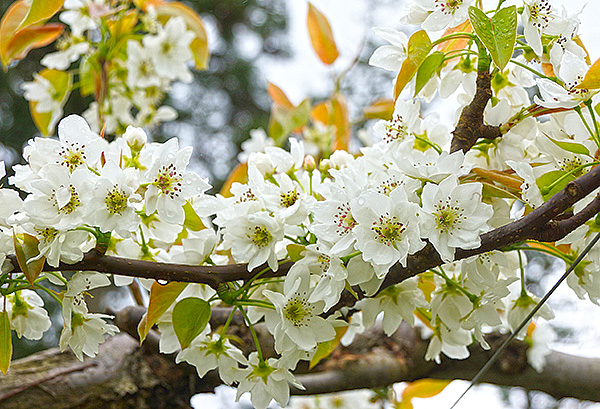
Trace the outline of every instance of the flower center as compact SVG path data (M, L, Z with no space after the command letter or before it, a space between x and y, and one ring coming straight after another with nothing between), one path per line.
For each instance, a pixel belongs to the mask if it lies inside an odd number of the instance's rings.
M397 241L401 239L402 233L405 229L404 224L398 221L397 217L391 216L386 212L385 214L380 216L378 220L373 222L372 230L375 234L375 239L386 246L392 246Z
M433 213L436 218L436 226L438 230L442 233L448 233L452 234L452 230L464 220L467 218L463 216L464 210L459 206L452 206L448 198L445 203L441 201L435 205L435 212Z
M111 191L107 192L105 199L105 204L107 209L109 213L122 215L127 207L127 201L128 197L125 192L116 185L115 185Z
M67 167L71 173L79 166L84 164L86 158L84 150L85 150L85 145L80 146L75 143L71 143L67 146L63 146L59 152L59 154L62 158L62 162L59 162L61 165Z
M168 166L164 166L160 169L156 178L153 183L162 193L172 198L178 197L181 192L182 185L182 181L183 177L177 170L173 164L169 164Z
M241 194L235 204L237 204L250 201L256 201L258 200L250 188L248 190Z
M530 17L530 21L533 26L541 30L548 27L551 16L551 6L548 0L537 0L533 5L529 6Z
M288 208L294 205L300 196L295 187L294 190L286 193L282 193L280 196L280 202L281 206Z
M319 263L320 268L323 272L324 273L328 270L330 265L331 259L328 255L322 253L321 252L317 258L317 260Z
M570 158L564 158L558 162L559 168L564 171L569 172L573 171L573 176L577 177L582 175L581 174L586 170L582 169L576 170L578 168L584 163L580 158L574 156Z
M55 239L59 232L57 229L49 227L41 229L35 228L35 230L42 239L43 242L48 243L52 242Z
M378 193L380 193L389 196L390 193L402 183L398 182L395 178L390 178L380 183L382 184L380 184L377 188Z
M174 47L174 45L172 41L164 41L161 46L161 53L165 55L166 55L170 54Z
M283 316L288 320L296 327L302 327L307 326L311 319L313 314L312 308L308 303L306 297L302 295L296 295L295 297L290 299L287 303L283 310Z
M253 234L247 236L252 240L253 244L260 248L264 248L271 242L273 238L271 234L266 227L262 226L255 226Z
M457 9L462 5L463 1L464 0L436 0L436 7L443 13L449 15L454 14Z
M357 223L350 212L350 207L349 203L345 203L337 207L338 212L334 216L334 222L338 227L336 233L341 236L348 234L356 225Z
M385 124L386 129L386 133L383 139L385 143L391 143L397 140L401 140L409 134L408 129L404 122L403 117L397 114L394 114L393 118Z
M59 208L58 202L56 198L56 191L54 191L49 199L58 210L58 214L70 214L74 212L77 208L81 206L81 202L78 194L73 185L69 185L68 190L69 188L70 194L70 201L63 206Z

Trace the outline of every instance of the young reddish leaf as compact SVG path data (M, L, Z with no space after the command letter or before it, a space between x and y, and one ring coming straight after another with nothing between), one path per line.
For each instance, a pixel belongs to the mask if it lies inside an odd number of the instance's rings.
M437 50L446 53L450 51L459 50L465 49L468 44L469 40L468 38L454 38L452 39L441 43L437 46ZM455 27L447 29L442 36L443 37L447 36L451 34L462 33L472 33L473 29L471 24L469 20L466 20L465 22Z
M108 29L110 33L112 38L117 38L125 34L131 33L138 21L138 16L136 12L132 10L124 15L120 18L116 20L108 20L107 23Z
M507 173L489 169L491 170L480 168L473 168L472 172L479 176L493 181L509 188L519 191L522 189L520 187L523 182L521 178L513 174L509 174Z
M201 70L207 69L210 57L209 53L207 33L201 18L195 11L188 6L180 2L174 1L165 2L153 0L144 2L144 7L151 5L155 7L158 19L165 21L173 17L181 16L185 21L188 29L192 31L196 36L191 43L190 46L194 57L196 69Z
M402 394L402 399L410 401L414 398L427 398L435 396L442 392L445 388L452 380L448 380L432 379L427 378L425 379L420 379L416 381L409 383L403 391Z
M407 49L407 58L405 59L397 76L394 88L394 100L396 100L404 88L415 75L420 66L426 58L432 48L431 41L425 30L419 30L411 35L408 42Z
M247 183L248 179L248 167L247 163L240 163L234 168L223 185L220 194L226 197L232 197L233 195L230 190L232 185L236 182L241 183Z
M333 35L330 25L326 17L310 3L308 3L307 25L312 45L320 60L324 63L330 65L338 58L339 54Z
M344 327L335 327L336 336L332 340L324 342L318 343L315 353L312 358L309 365L309 369L311 369L317 365L320 361L330 355L340 343L341 339L347 331L348 327L344 325Z
M29 7L25 2L25 0L20 0L13 3L4 14L0 23L0 60L6 72L7 66L6 51L10 42L13 38L19 25L23 20L27 14Z
M331 105L329 101L325 101L317 104L313 106L311 110L310 117L313 122L319 122L325 125L329 125L330 121L331 109Z
M0 371L6 375L9 368L12 355L11 328L10 319L7 311L3 310L0 314Z
M598 59L589 69L586 74L582 82L577 85L576 88L595 89L600 88L600 59Z
M43 47L51 43L61 35L64 29L64 25L57 23L52 23L41 26L33 26L27 27L17 32L8 44L3 56L3 64L6 66L12 62L23 59L31 49Z
M57 100L59 100L62 106L67 99L70 93L72 82L72 77L69 73L62 71L50 69L45 69L39 72L39 75L48 80L52 84ZM53 131L58 118L53 117L53 113L50 112L40 113L36 111L37 101L29 101L30 113L38 129L43 136L49 136Z
M35 24L42 23L46 21L59 11L62 6L63 6L64 0L32 0L29 10L25 18L18 27L18 30L31 26Z
M267 91L274 103L282 106L289 109L293 109L295 107L292 102L291 102L283 91L277 86L270 82L268 82L267 87Z
M378 99L365 108L364 107L363 113L364 117L370 119L382 119L387 120L391 119L393 114L394 108L394 101L390 99Z
M190 344L206 327L210 320L211 314L210 304L204 300L196 297L191 297L183 299L176 304L173 310L172 320L175 333L182 349L187 348Z
M138 326L138 333L140 337L140 343L142 343L152 327L168 309L187 285L187 283L177 282L173 282L163 285L156 282L152 284L147 312L143 316Z
M184 227L190 230L195 231L199 231L205 229L205 227L201 219L196 212L188 200L183 207L185 214Z
M35 237L28 234L18 235L14 234L13 239L17 261L28 282L33 285L35 280L39 277L43 269L45 261L45 257L36 258L39 256L39 251L38 247L39 241Z

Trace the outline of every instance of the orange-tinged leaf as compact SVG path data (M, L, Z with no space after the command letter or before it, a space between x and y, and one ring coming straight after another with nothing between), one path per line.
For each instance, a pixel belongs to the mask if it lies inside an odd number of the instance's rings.
M411 35L408 42L407 49L407 58L405 59L397 76L394 88L394 100L396 100L404 88L415 75L418 69L429 53L432 47L430 39L425 30L419 30Z
M446 53L450 51L456 50L460 50L465 49L469 41L469 38L455 38L441 43L437 46L437 50ZM466 20L465 22L453 28L447 29L442 36L443 37L452 34L464 32L465 33L472 33L473 29L470 20Z
M248 180L248 167L247 163L240 163L234 168L223 185L220 194L226 197L232 197L233 195L230 190L234 182L242 183L246 183Z
M330 121L330 117L331 105L329 101L325 101L327 102L322 102L315 105L312 107L310 115L312 122L319 122L325 125L329 125Z
M365 118L372 119L382 119L387 120L391 119L393 114L394 108L394 101L391 99L378 99L373 102L363 110L363 114Z
M600 59L598 59L589 69L581 83L577 85L576 89L577 88L595 89L600 88Z
M311 369L319 363L323 359L330 355L340 343L341 339L347 331L348 327L344 326L345 327L336 327L335 329L336 335L332 340L324 342L318 343L315 353L312 358L309 365L309 369Z
M295 107L292 102L291 102L283 91L277 86L270 82L268 82L267 87L267 91L274 103L282 106L289 109L293 109Z
M186 287L188 283L177 282L173 282L163 285L156 282L152 284L147 312L143 316L138 326L138 333L140 337L140 343L142 343L150 330L162 316Z
M435 396L442 392L445 388L452 380L448 380L432 379L427 378L425 379L420 379L416 381L409 383L403 391L402 396L403 400L405 399L409 400L413 398L427 398Z
M344 150L348 151L351 137L348 109L345 98L342 94L337 94L331 98L332 113L331 120L331 124L335 126L336 129L335 138L333 142L332 151L339 150Z
M24 19L29 9L29 7L24 0L20 0L13 3L4 14L0 23L0 60L6 71L7 64L5 56L7 48L9 43L13 38L21 21Z
M555 75L552 64L548 63L543 63L541 64L542 68L542 71L546 76L551 77L555 77Z
M507 173L489 169L491 170L480 168L473 168L472 172L484 178L491 180L509 188L519 191L522 189L520 187L523 182L521 178L513 174L509 174Z
M31 26L35 24L42 23L46 21L59 11L63 5L64 0L32 0L31 5L25 18L18 27L18 30Z
M43 47L51 43L61 35L64 29L64 25L57 23L52 23L41 26L30 26L23 29L16 33L12 39L7 45L3 59L3 63L6 67L11 61L17 61L25 57L31 49Z
M152 3L156 10L157 16L162 22L174 17L182 16L185 21L188 29L192 31L196 36L191 43L190 46L194 57L196 70L202 70L207 68L210 56L209 53L207 33L201 18L195 11L185 4L175 1L166 2L162 1L146 1L143 7L148 7Z
M108 20L107 25L110 33L112 37L119 37L124 34L128 34L132 32L135 26L138 21L137 13L132 10L120 18L116 20Z
M329 65L333 63L338 58L339 54L329 22L323 14L310 3L308 3L307 26L313 48L322 62Z
M431 299L431 295L437 287L434 278L433 273L429 272L425 272L418 275L419 279L417 286L423 293L428 303Z
M12 355L11 328L10 320L9 315L7 310L3 310L0 314L0 371L6 375L9 368Z
M591 63L591 61L589 53L579 35L572 38L572 40L584 50L586 55L585 58L587 64L590 65Z

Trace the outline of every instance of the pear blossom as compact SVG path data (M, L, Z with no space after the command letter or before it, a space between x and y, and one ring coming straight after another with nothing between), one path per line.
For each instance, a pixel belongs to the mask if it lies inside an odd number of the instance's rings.
M187 30L185 20L181 17L175 17L168 20L164 28L156 35L148 35L143 38L143 45L147 48L156 69L156 73L160 76L171 80L175 79L179 79L184 82L191 82L192 78L191 73L187 67L187 62L191 60L193 57L190 45L195 36L193 32Z
M419 206L409 202L406 193L403 188L396 188L388 196L372 191L368 191L352 201L351 206L353 214L358 223L353 233L357 236L356 248L360 250L364 259L372 263L379 278L383 277L392 265L399 261L405 267L407 256L420 250L425 246L425 242L421 240L418 221Z
M491 217L493 211L490 205L481 202L482 185L478 183L459 184L457 177L453 175L446 178L438 185L431 183L424 185L422 197L421 235L429 239L444 261L449 261L453 259L456 248L470 249L480 245L480 235L489 229L487 222Z
M332 340L336 335L332 324L318 315L323 312L324 302L309 302L310 292L310 285L309 272L306 266L300 265L294 265L288 274L284 288L284 294L266 290L262 292L275 306L279 321L274 328L274 335L276 339L283 334L287 335L299 348L307 351L316 347L317 343Z
M23 336L28 339L33 340L39 340L42 336L51 326L51 322L49 318L48 313L43 307L44 303L41 297L33 291L29 290L22 290L8 296L9 302L5 304L10 317L11 327L16 333L19 338Z
M389 42L391 45L384 45L379 47L374 51L369 60L369 65L395 72L399 72L402 65L407 56L408 39L405 33L389 28L374 28L373 31L379 37Z
M528 44L538 56L542 56L543 52L541 38L542 33L545 33L555 21L558 17L553 11L550 2L547 0L524 0L524 6L521 18L523 26L525 38Z
M467 20L468 16L468 9L472 4L474 0L415 0L416 5L417 5L430 14L427 17L422 23L422 27L426 30L436 31L445 29L449 27L455 27Z

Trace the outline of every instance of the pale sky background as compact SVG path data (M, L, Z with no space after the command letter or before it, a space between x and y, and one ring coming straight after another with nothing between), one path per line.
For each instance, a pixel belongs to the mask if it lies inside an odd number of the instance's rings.
M325 95L331 90L331 78L349 64L360 51L360 45L366 36L375 39L371 27L376 26L404 29L399 20L404 8L402 0L391 2L372 11L373 21L365 21L366 11L374 5L368 0L312 0L312 2L330 21L341 57L330 68L320 62L311 47L306 28L307 1L301 0L286 0L290 17L289 35L294 57L286 61L263 58L261 62L265 79L274 83L283 89L293 102L297 103L308 96ZM558 343L553 344L552 348L563 352L600 358L600 319L600 308L587 301L580 301L564 283L549 301L557 316L552 325L561 330L573 331L574 335ZM598 21L600 14L600 1L566 0L551 0L554 7L568 6L569 15L583 9L580 15L581 25L580 34L593 62L600 58L600 28ZM513 392L510 397L512 403L508 407L500 398L499 388L483 385L472 389L458 407L460 409L479 408L484 404L487 409L526 408L525 393ZM424 400L414 400L414 409L448 409L467 386L467 382L455 381L436 397ZM219 389L217 394L205 396L194 401L196 407L209 408L232 408L231 400L235 393L231 390ZM543 291L547 291L564 271L558 264L556 270L542 279L541 284ZM347 399L355 404L351 408L361 409L358 403L365 400L365 392L358 392ZM240 46L252 53L252 38L241 39ZM565 409L578 407L574 401L564 400L559 407ZM447 112L440 114L447 119L452 118L454 107L448 106ZM496 6L496 1L483 0L489 8ZM519 2L510 0L504 3L503 7L512 4L523 5ZM302 399L292 399L293 406L298 407ZM589 404L588 408L600 408L600 404ZM390 97L392 91L391 84L381 84L389 89ZM544 396L540 395L537 399L544 403ZM384 40L376 40L378 44L384 44ZM326 403L328 399L322 398L321 403ZM419 27L412 26L413 31Z

